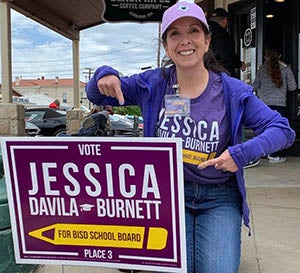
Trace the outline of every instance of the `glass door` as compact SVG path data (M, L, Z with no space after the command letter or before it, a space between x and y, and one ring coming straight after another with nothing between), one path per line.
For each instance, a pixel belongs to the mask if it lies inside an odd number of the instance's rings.
M257 66L256 33L257 20L256 11L256 1L247 0L249 1L245 1L233 3L228 6L229 11L233 20L230 31L235 41L237 47L237 51L240 55L240 59L245 62L246 66L246 70L240 72L240 79L246 83L251 84L254 80L256 73Z
M241 59L245 61L246 66L246 70L241 73L241 80L249 84L250 84L254 81L256 72L256 49L255 45L256 45L255 39L256 21L256 7L254 7L249 10L243 14L241 16L242 31L241 32L241 43L240 41L241 46L240 51Z

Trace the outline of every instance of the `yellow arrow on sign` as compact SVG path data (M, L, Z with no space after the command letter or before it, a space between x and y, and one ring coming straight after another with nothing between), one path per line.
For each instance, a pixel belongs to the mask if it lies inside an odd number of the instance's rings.
M97 246L112 247L125 248L142 249L143 247L145 232L145 227L129 226L101 225L75 224L60 223L59 224L55 224L29 232L29 235L33 237L55 245L69 245L92 246ZM165 228L150 227L148 231L147 249L158 250L164 249L166 247L168 232Z

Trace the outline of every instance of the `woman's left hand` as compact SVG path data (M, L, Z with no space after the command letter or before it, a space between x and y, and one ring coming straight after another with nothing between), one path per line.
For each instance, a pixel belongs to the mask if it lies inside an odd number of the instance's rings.
M232 172L236 172L238 169L238 168L230 154L227 148L219 157L212 159L208 160L198 165L199 170L200 169L203 169L209 166L214 166L216 170L217 169L220 169L224 171Z

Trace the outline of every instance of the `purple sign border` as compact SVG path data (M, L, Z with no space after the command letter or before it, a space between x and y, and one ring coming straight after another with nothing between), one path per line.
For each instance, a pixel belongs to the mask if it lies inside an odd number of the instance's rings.
M182 143L181 139L175 138L99 138L81 138L75 137L53 138L44 137L40 138L9 137L7 138L1 138L2 150L6 181L9 200L10 213L12 226L16 262L21 263L56 264L74 265L101 266L105 267L150 270L157 270L168 273L171 269L174 272L186 272L186 257L185 234L185 218L179 216L184 214L183 178L182 155ZM62 146L62 143L74 142L78 143L85 142L107 142L130 143L130 146L124 147L124 149L132 149L136 143L143 143L143 151L147 153L145 146L149 145L149 150L153 151L155 144L170 144L169 147L157 147L157 149L163 149L169 152L170 163L170 168L173 169L173 174L177 179L177 192L178 196L174 197L174 185L170 185L173 189L172 196L172 200L173 206L177 206L179 214L175 216L175 208L172 212L172 221L178 221L179 231L175 229L177 225L173 223L173 229L174 239L179 239L180 251L180 257L176 257L176 253L174 253L175 258L180 260L180 268L171 267L165 266L169 261L161 261L165 263L157 266L149 265L151 266L144 265L100 262L64 260L21 258L22 251L29 254L33 251L26 250L26 244L24 238L24 234L22 214L20 201L20 193L14 191L11 183L14 181L14 185L18 190L18 180L15 169L14 149L27 149L33 142L42 144L46 142L48 147L51 142L55 146ZM175 163L177 168L175 171L172 160L177 159ZM173 242L173 247L178 246L177 242ZM134 257L138 259L143 259L146 257ZM70 255L76 255L76 253L70 253ZM174 151L174 145L175 143L176 151ZM174 204L176 198L178 203ZM17 205L15 206L15 200ZM14 145L9 144L14 143Z

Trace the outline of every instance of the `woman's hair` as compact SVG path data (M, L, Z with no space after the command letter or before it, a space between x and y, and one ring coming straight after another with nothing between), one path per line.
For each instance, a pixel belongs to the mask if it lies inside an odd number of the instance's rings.
M205 53L203 57L203 60L205 68L214 72L217 73L226 72L224 73L230 74L223 66L218 63L212 50L210 49ZM165 75L167 74L163 72L166 68L167 67L174 64L172 60L166 55L165 55L162 60L161 66L163 75ZM165 44L166 42L168 30L163 34L162 39L162 43ZM211 35L205 26L202 26L202 27L206 37L207 36Z
M268 73L271 78L273 83L275 84L277 88L281 88L283 84L282 76L280 66L279 59L280 61L280 55L277 49L267 49L265 55L265 62L267 70Z

